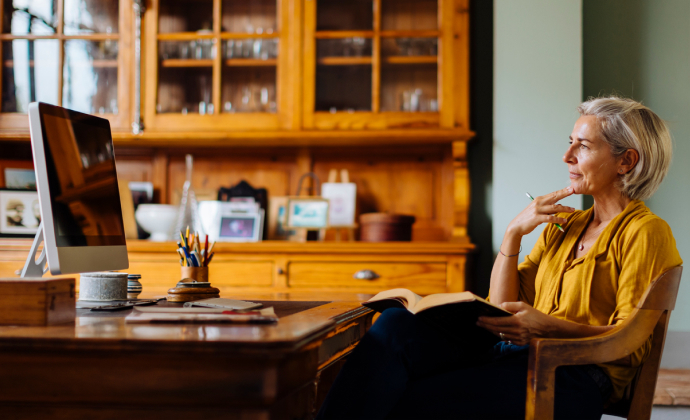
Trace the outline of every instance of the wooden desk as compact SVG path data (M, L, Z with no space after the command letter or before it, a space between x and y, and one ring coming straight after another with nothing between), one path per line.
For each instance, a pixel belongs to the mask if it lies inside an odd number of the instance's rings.
M355 301L334 301L284 317L275 325L155 325L125 324L124 317L129 311L122 311L106 317L78 316L75 325L44 327L0 327L0 412L3 418L103 418L228 419L311 418L313 411L322 401L345 357L371 325L373 313ZM287 294L243 296L247 300L260 299L290 300L296 298ZM303 300L324 300L322 295L299 296Z

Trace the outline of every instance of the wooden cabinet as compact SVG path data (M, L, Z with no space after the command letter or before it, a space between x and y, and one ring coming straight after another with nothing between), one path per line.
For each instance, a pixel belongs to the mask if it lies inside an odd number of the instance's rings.
M299 177L312 171L325 181L331 169L348 169L357 187L357 213L390 212L416 216L411 244L310 244L268 243L221 247L232 251L215 258L215 282L220 287L375 291L399 285L417 285L421 293L464 289L464 264L471 245L467 233L470 187L466 147L473 134L469 127L468 0L146 0L142 34L141 101L136 104L134 1L58 0L51 2L30 2L35 24L28 33L18 0L1 0L2 103L0 107L0 142L23 140L29 155L27 117L10 106L13 98L34 98L106 116L112 123L119 180L153 182L156 202L176 204L183 181L184 155L194 153L193 188L203 200L214 197L219 187L229 187L243 180L268 191L269 198L296 195ZM133 269L140 270L156 290L165 291L170 273L167 253L156 251L157 244L136 243L130 255ZM352 273L369 268L381 276L375 281L352 280ZM130 129L138 105L143 116L144 132L134 135ZM55 10L32 10L34 4L55 4ZM74 87L77 74L87 74L79 92ZM15 66L14 51L24 56L21 72ZM48 54L36 55L37 49L49 44ZM48 77L30 79L38 68ZM321 284L320 276L334 278L333 283ZM25 33L14 33L22 21ZM34 86L35 98L27 95Z
M27 138L28 128L25 114L29 101L39 100L106 117L112 122L117 143L128 147L186 145L192 140L195 145L281 145L330 144L367 139L369 143L446 143L470 139L468 99L468 0L358 0L350 2L328 0L146 0L142 34L141 103L135 103L135 19L132 0L100 1L57 0L53 2L29 2L4 0L0 28L2 60L2 102L0 106L0 134L6 139ZM139 108L143 116L145 132L135 135L128 131Z
M371 294L397 287L404 287L420 294L465 291L465 267L468 256L474 249L474 245L436 242L404 243L301 243L274 241L260 243L242 244L218 243L214 249L216 254L210 266L209 278L213 286L218 287L223 295L236 295L243 292L288 292L292 293L322 291ZM145 292L163 295L180 280L180 267L174 243L154 243L146 241L128 241L130 267L126 272L142 274L141 282ZM21 269L32 241L17 239L2 239L0 243L0 277L16 277L15 271Z
M405 127L434 129L462 127L467 129L467 108L462 105L467 101L466 74L457 70L467 66L466 36L467 24L458 12L464 3L452 0L361 0L346 2L335 0L305 1L304 20L304 104L303 109L304 127L324 130L343 129L384 129Z
M147 130L155 132L186 132L232 130L258 130L271 131L297 128L292 118L291 98L300 76L289 66L296 46L290 41L290 9L288 0L152 0L146 14L145 37L145 81L144 123Z
M2 81L2 100L0 104L0 131L10 138L14 136L24 137L28 135L28 119L26 113L30 102L39 101L62 106L82 112L98 115L108 119L114 131L131 131L130 111L134 105L131 93L132 11L131 0L82 0L33 1L3 0L2 4L2 19L0 23L0 46Z
M359 261L298 261L290 262L288 267L288 287L293 288L330 288L374 293L384 290L402 287L412 289L421 294L439 293L447 291L446 262L435 262L427 261L423 258L418 262L383 262L374 258L370 258Z

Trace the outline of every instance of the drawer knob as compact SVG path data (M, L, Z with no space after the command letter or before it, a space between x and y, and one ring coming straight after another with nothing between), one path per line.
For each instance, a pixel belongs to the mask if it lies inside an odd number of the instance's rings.
M353 277L356 279L363 280L375 280L381 277L375 272L374 271L365 269L366 270L361 270L356 272Z

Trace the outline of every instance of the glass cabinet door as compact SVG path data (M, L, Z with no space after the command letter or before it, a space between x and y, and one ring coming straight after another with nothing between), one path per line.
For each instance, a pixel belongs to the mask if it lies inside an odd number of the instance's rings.
M2 62L1 71L2 100L0 104L0 131L26 130L28 126L27 111L29 102L40 101L99 116L109 119L114 130L128 130L130 125L128 96L129 76L128 61L120 46L129 44L128 30L122 30L129 20L130 1L68 0L5 0L2 4L1 38Z
M444 82L447 90L453 89L453 21L457 0L357 0L346 2L335 0L314 0L305 2L305 56L304 123L307 128L334 129L374 129L403 127L426 128L454 127L454 102L443 97ZM440 47L446 43L445 57Z
M146 17L156 30L147 32L147 43L156 53L147 53L147 79L156 81L152 84L147 82L145 115L147 128L159 131L200 130L236 130L259 129L264 130L288 128L289 124L283 116L285 105L284 63L286 55L282 51L287 37L286 24L281 0L153 0L153 16Z

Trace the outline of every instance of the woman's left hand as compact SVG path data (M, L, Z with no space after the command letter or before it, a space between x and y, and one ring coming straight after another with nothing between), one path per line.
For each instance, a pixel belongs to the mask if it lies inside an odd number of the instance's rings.
M506 341L510 341L514 344L519 345L527 345L532 338L547 337L553 326L556 319L535 309L529 305L523 302L505 302L500 306L504 309L515 314L513 316L499 317L479 317L477 324L478 326L486 329Z

